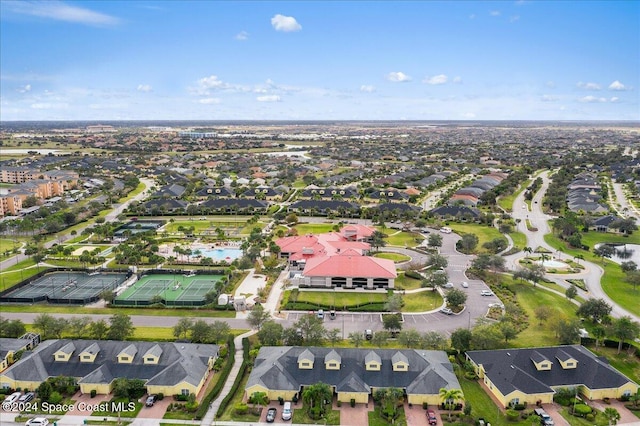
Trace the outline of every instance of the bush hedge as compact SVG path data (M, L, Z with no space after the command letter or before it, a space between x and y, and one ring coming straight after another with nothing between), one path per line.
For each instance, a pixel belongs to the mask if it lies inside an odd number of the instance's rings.
M235 345L233 340L233 336L230 335L227 342L228 348L227 357L221 370L217 381L213 388L205 397L202 401L195 415L196 420L200 420L205 416L210 404L221 392L232 368L235 360Z
M249 342L247 338L242 338L243 352L243 360L235 380L231 388L229 393L225 396L220 405L216 413L216 417L221 417L228 405L231 400L235 394L239 387L246 370L249 364Z

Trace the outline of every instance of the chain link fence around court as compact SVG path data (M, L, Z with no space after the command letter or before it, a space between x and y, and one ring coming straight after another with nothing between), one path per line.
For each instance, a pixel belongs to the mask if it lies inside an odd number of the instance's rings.
M205 296L212 291L216 291L227 282L227 277L224 273L212 274L195 273L187 274L181 271L159 273L155 271L151 274L144 274L131 286L118 295L111 304L118 306L147 306L157 303L161 303L166 306L202 306L206 304Z
M102 292L106 290L114 290L124 282L132 273L118 272L90 272L75 270L60 270L52 271L48 270L40 273L26 280L11 288L0 293L0 302L9 303L32 303L45 302L53 304L62 304L83 305L98 301Z

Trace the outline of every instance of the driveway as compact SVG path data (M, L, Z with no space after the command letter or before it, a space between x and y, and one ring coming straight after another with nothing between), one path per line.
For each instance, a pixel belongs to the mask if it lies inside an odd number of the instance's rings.
M341 407L337 407L335 400L331 409L340 411L340 424L346 426L361 426L369 424L368 413L374 409L374 405L370 398L370 404L356 404L352 408L349 403L342 403Z
M138 415L137 418L143 418L162 419L165 414L168 407L172 402L174 402L171 396L166 397L161 400L155 402L153 406L149 407L144 405L148 395L144 395L140 400L144 404Z

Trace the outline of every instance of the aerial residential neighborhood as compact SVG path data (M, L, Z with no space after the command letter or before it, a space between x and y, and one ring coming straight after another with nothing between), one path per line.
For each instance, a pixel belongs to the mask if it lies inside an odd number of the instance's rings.
M640 426L640 25L640 1L338 1L4 0L0 2L0 426L59 426L104 425L153 426L331 425L360 426Z

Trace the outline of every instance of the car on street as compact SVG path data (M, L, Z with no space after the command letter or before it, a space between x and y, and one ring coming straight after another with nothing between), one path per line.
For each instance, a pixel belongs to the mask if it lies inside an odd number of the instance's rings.
M447 315L452 315L453 313L453 312L450 308L446 307L444 307L439 311Z
M157 399L157 395L153 394L148 396L145 403L146 406L149 407L153 406Z
M277 409L273 407L272 407L268 409L266 417L266 422L271 423L272 423L275 421L277 413Z
M329 314L330 321L331 320L335 320L336 318L336 312L335 310L331 310Z
M323 320L324 318L324 313L323 309L319 309L317 312L317 318Z
M437 418L435 413L433 410L429 409L426 413L429 425L437 425Z
M24 424L27 426L45 426L49 424L49 422L47 418L41 417L36 417L31 419L30 419Z
M483 296L493 296L493 292L489 290L482 290L480 294Z
M449 282L448 282L442 286L444 287L442 288L450 289L454 287L453 283Z
M468 282L464 281L461 284L462 287L464 288L468 288L469 286Z

